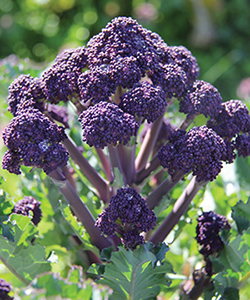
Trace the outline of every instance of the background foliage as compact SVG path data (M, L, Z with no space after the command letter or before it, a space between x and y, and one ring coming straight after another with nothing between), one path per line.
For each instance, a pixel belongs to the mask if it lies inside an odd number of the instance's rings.
M185 45L197 59L201 70L199 78L212 83L220 92L224 101L241 97L245 104L250 107L247 97L242 97L237 91L241 80L250 76L250 43L250 31L249 22L250 16L249 1L235 0L154 0L150 1L130 0L125 1L113 0L0 0L0 95L1 131L11 117L7 110L6 98L10 82L21 73L30 74L35 77L49 64L62 49L86 45L89 38L98 33L113 17L121 15L131 16L146 28L158 33L169 45ZM177 274L172 284L159 299L174 299L173 292L183 279L190 275L194 268L198 267L201 260L196 241L189 238L195 236L196 217L199 207L214 209L218 213L231 218L231 209L240 199L245 203L250 195L250 158L238 160L231 166L227 166L217 180L209 184L205 192L201 193L194 199L192 207L178 225L170 238L169 243L178 236L178 241L172 244L166 256ZM25 195L32 195L42 202L43 220L39 227L39 243L46 247L46 257L58 260L53 266L53 271L61 275L57 278L53 278L57 284L64 286L66 296L69 293L65 281L71 266L76 263L83 264L84 260L77 244L73 245L70 236L77 226L69 214L66 223L61 212L68 213L64 206L58 207L59 194L52 184L38 170L21 178L0 169L0 173L5 179L1 185L3 199L13 203L19 200ZM22 290L24 283L10 273L4 266L0 264L0 276L11 282L18 289ZM166 216L171 207L171 199L176 199L181 193L183 186L179 185L171 194L159 213ZM86 186L79 183L81 187L81 197L86 201L93 198ZM241 299L250 299L250 293L244 285L241 291ZM98 202L93 201L93 212L97 213ZM37 285L46 280L46 278L40 278ZM70 134L77 138L77 131ZM6 149L1 148L1 157ZM218 277L218 285L223 281ZM27 229L29 235L33 229ZM53 291L48 287L48 294ZM21 230L18 226L13 230ZM56 259L52 254L56 251ZM85 292L93 294L93 290Z

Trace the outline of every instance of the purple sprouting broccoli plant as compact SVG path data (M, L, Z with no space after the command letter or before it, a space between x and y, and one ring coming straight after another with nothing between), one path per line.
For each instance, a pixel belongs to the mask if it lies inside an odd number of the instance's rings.
M3 140L5 145L8 149L3 158L3 162L2 163L3 169L7 169L10 173L21 174L20 167L22 165L41 168L48 174L60 166L62 167L67 164L68 157L68 153L64 147L60 142L66 138L63 127L58 126L47 118L43 113L36 109L30 108L26 110L23 110L12 119L3 132Z
M41 74L41 78L33 78L29 75L20 75L9 87L8 110L15 116L3 131L3 142L8 149L3 158L2 167L12 173L21 174L21 165L43 169L67 201L73 213L86 230L86 239L101 251L112 246L117 250L121 243L126 249L126 254L131 255L138 250L146 251L154 246L154 254L159 258L158 248L186 212L195 196L207 183L214 180L220 173L224 164L233 162L237 155L245 157L250 156L250 118L248 108L240 100L232 100L224 102L218 90L209 83L198 79L199 67L196 59L189 50L182 46L168 46L159 35L144 28L131 18L119 17L113 19L100 33L91 38L87 45L76 49L65 50L57 56L53 64ZM212 266L208 257L222 249L223 243L219 235L221 230L229 228L227 220L223 217L211 212L199 216L196 239L202 247L200 251L206 258L206 271L211 280ZM37 225L42 215L38 212L39 204L32 197L27 197L17 203L13 212L28 215L31 209L33 213L33 223ZM181 194L168 208L168 216L162 210L165 206L163 199L174 197L171 191L181 181L191 179ZM103 210L96 219L92 198L82 202L83 193L88 187L99 199ZM100 263L100 258L91 247L87 246L87 255L91 262ZM206 125L196 126L196 117L202 113L208 120ZM187 116L178 124L180 114L175 120L174 113L179 105L180 112ZM80 178L84 180L82 174L87 178L87 186L81 189ZM82 236L77 230L77 244L85 243ZM76 133L81 126L83 145L79 145L81 140ZM158 220L154 211L159 204L163 205L155 210L161 214ZM199 288L198 281L195 277L195 289ZM87 159L96 154L98 159ZM86 251L83 246L79 251ZM192 172L192 176L184 176ZM154 260L150 253L150 261Z
M40 221L41 221L42 213L40 206L42 204L32 196L24 196L24 198L16 203L13 209L13 213L20 214L27 216L30 216L31 211L33 213L31 221L33 222L33 224L37 226Z
M196 229L196 239L201 248L199 251L204 257L208 257L210 255L215 254L222 250L224 246L224 244L219 234L225 229L229 231L231 227L227 220L224 216L217 214L212 211L208 211L210 212L205 212L197 218L198 223Z
M12 300L13 298L8 295L12 289L12 286L4 280L5 279L0 278L0 299L3 300Z
M108 207L99 215L96 222L96 226L99 228L102 233L108 236L114 235L116 232L121 238L122 242L126 248L134 249L138 245L144 243L143 237L141 234L153 229L156 223L156 217L153 211L148 208L146 203L144 199L133 189L129 187L117 189L117 194L111 197Z

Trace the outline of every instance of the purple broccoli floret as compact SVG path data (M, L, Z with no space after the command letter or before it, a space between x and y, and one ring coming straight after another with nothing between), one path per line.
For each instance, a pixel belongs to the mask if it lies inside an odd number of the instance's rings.
M12 286L3 279L0 278L0 299L3 300L12 300L13 298L8 295L12 289Z
M157 34L147 30L137 23L137 21L126 17L119 17L114 19L97 35L90 39L87 45L88 47L88 60L90 68L104 64L109 64L114 60L121 57L132 57L136 58L143 77L146 70L152 69L159 60L161 55L163 55L166 45L162 39Z
M41 110L39 111L44 111L44 102L45 96L43 92L42 83L40 78L34 78L29 75L21 75L13 81L9 87L8 102L8 110L15 116L20 111L29 108L35 108Z
M250 131L250 118L248 109L245 104L244 104L239 100L231 100L221 104L221 108L217 117L212 119L207 122L207 126L212 128L218 134L224 138L227 138L231 140L235 136L240 133L246 133Z
M47 174L59 167L64 167L67 163L68 157L68 153L64 147L59 143L66 138L63 127L60 127L53 123L42 113L36 109L29 109L23 111L11 120L3 132L3 140L8 149L3 158L2 166L10 172L17 174L20 174L20 166L22 165L42 168Z
M42 78L44 87L44 91L47 99L50 103L56 104L61 101L68 102L72 97L79 98L79 91L77 83L79 77L83 70L87 65L87 51L85 47L79 47L76 49L71 49L65 50L60 54L56 58L54 64L42 74Z
M116 231L121 237L124 244L126 248L130 248L134 249L138 245L144 243L144 240L140 233L149 231L149 230L153 229L156 223L156 217L153 211L149 209L144 199L133 189L129 187L117 189L117 194L111 197L108 207L100 214L96 221L96 225L100 230L104 234L109 236L115 234Z
M149 122L154 122L157 118L163 114L167 105L166 95L160 86L155 86L146 81L144 81L135 85L130 91L126 93L121 96L121 101L119 106L122 110L131 114L135 116L142 117Z
M142 77L142 73L140 69L139 64L137 60L134 56L130 56L126 57L122 57L114 58L111 63L110 66L111 73L111 77L116 86L120 86L124 88L132 88L135 83L140 81L141 77Z
M220 233L223 229L230 230L231 227L227 220L224 216L217 214L212 211L207 212L203 212L201 216L198 217L198 223L196 229L196 240L202 247L199 252L205 256L203 257L208 257L208 256L218 252L223 249L224 245L223 241L221 240Z
M250 155L250 137L249 133L245 133L241 135L238 135L236 139L235 140L234 145L237 150L239 156L243 156L245 158Z
M113 80L111 75L111 71L109 66L103 64L102 66L96 67L91 70L86 71L79 76L78 83L81 99L84 104L90 101L94 104L101 101L105 101L109 100L110 96L115 92L115 84Z
M34 213L33 214L31 221L37 226L40 221L42 216L42 212L40 207L41 203L33 197L31 196L24 196L24 198L16 203L13 209L13 213L20 214L27 216L30 216L30 212Z
M194 83L180 99L180 106L179 111L188 114L193 115L202 114L206 117L210 116L212 118L217 117L221 108L222 100L221 96L218 91L214 86L209 83L205 82L201 80L194 81Z
M98 148L103 148L110 144L116 145L118 143L127 144L132 136L136 136L139 127L139 123L135 121L135 118L131 115L125 112L121 109L115 103L111 103L103 101L90 107L85 111L83 111L79 117L83 131L83 141L87 143L90 146L94 146Z
M186 90L187 86L187 77L185 72L176 64L167 64L163 65L162 63L159 63L157 67L153 70L149 71L147 74L148 76L152 81L154 85L158 85L162 87L162 88L166 94L167 98L171 99L173 97L179 98L183 95Z
M176 64L182 68L182 69L186 74L187 79L187 83L190 85L196 80L199 75L199 69L198 64L196 59L192 54L186 47L182 46L169 46L165 54L165 63L168 64Z
M158 153L158 157L161 165L165 168L168 168L169 175L173 175L177 171L182 171L185 173L193 172L193 175L197 175L197 181L213 181L222 169L222 164L223 154L226 150L226 146L222 138L211 129L205 126L200 127L195 127L190 129L188 133L183 130L177 130L169 137L169 143L161 148Z

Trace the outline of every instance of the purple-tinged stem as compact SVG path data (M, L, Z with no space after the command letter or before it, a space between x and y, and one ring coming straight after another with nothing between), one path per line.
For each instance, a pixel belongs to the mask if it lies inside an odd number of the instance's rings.
M159 159L158 158L156 154L147 165L142 169L138 172L136 172L135 178L135 182L136 184L140 184L143 180L149 176L151 172L155 171L160 165Z
M175 203L172 210L168 216L167 216L151 237L149 241L157 245L165 239L174 227L179 221L181 217L186 211L191 202L200 189L200 188L204 186L207 182L197 182L196 180L196 176L192 178L192 179L181 195Z
M115 179L115 168L117 168L120 172L122 175L122 179L123 177L124 184L126 184L126 179L123 172L121 164L118 153L117 148L117 146L115 147L111 145L108 145L108 149L109 153L110 162L112 169L112 173L113 179L112 183Z
M121 86L118 86L116 89L115 93L113 97L114 104L115 102L118 106L121 100L120 97L122 96L123 92L123 90Z
M193 121L196 115L194 114L192 115L187 115L184 121L179 125L178 129L186 130Z
M97 154L100 160L103 167L103 170L109 181L109 182L113 182L111 181L113 180L112 175L110 163L108 159L101 148L95 148Z
M91 183L96 189L97 190L99 195L98 196L102 199L104 203L108 202L108 201L110 197L110 193L108 183L104 178L102 178L100 174L89 164L87 160L78 149L72 140L69 137L63 141L63 143L70 154L72 158L80 168L84 174Z
M187 293L182 294L181 297L182 300L195 300L199 299L202 295L204 291L204 290L211 282L211 277L207 275L203 274L201 274L197 281L191 290Z
M136 149L135 145L129 146L125 146L121 144L119 144L117 148L118 153L121 166L127 184L130 185L133 183L135 174L135 153Z
M135 161L135 167L137 171L137 172L141 170L146 166L148 159L154 148L159 132L160 131L164 115L163 113L152 125L147 131L145 136L141 145L141 147Z
M154 209L157 205L159 205L163 197L164 196L171 191L174 186L183 178L185 174L181 171L177 171L173 176L174 177L169 176L151 193L149 195L146 200L146 202L147 204L150 209Z
M49 176L58 189L67 201L78 219L83 225L88 233L94 245L101 250L110 246L111 246L111 242L106 238L102 236L100 231L95 225L95 220L91 213L87 207L63 175L62 173L57 170L50 172Z

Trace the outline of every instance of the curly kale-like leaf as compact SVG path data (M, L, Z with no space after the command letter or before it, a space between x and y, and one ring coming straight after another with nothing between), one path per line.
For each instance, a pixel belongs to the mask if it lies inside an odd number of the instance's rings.
M27 284L35 278L35 276L44 272L50 271L51 267L49 262L45 258L45 252L44 247L37 243L33 244L30 242L38 231L37 229L31 221L31 218L23 215L12 214L7 222L5 220L5 230L2 231L2 235L0 235L0 242L1 246L0 253L0 260L6 265L8 269L20 279L23 283ZM5 235L6 231L9 234ZM6 229L10 229L7 231Z
M158 260L154 254L145 247L145 245L142 245L134 251L124 249L123 247L119 247L119 251L112 253L109 263L105 267L103 274L98 282L107 285L113 289L113 293L109 299L112 300L116 299L127 300L145 300L154 299L160 293L160 285L170 285L171 282L167 279L166 273L173 272L170 264L165 262L159 265L154 268L154 264ZM93 274L100 275L99 266L94 265L89 268L88 272Z

